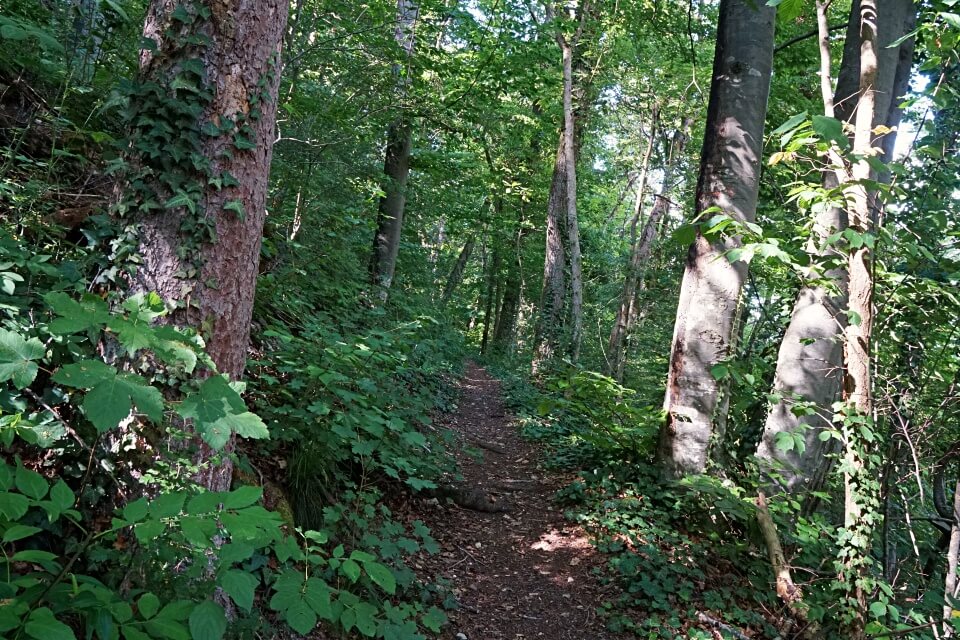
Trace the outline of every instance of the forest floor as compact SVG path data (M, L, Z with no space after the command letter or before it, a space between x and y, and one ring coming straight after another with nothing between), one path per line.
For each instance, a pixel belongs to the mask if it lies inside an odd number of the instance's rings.
M460 388L459 410L442 418L444 425L459 436L464 445L458 456L466 487L484 492L494 512L483 512L459 507L442 498L422 501L419 514L441 546L441 553L421 559L427 570L448 581L460 607L449 614L451 623L441 637L452 640L610 640L621 637L606 630L604 620L596 613L606 594L594 571L604 562L582 529L564 520L563 512L553 504L553 493L571 479L545 472L538 466L538 448L522 439L511 416L506 413L499 382L474 363L468 363ZM470 450L483 452L481 458L470 454Z

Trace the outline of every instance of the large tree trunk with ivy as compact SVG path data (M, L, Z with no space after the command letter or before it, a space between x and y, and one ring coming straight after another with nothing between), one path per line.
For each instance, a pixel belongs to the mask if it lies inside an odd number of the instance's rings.
M849 613L843 625L849 638L856 640L865 637L867 591L864 582L868 571L875 491L867 468L868 442L861 434L863 429L872 429L873 407L871 357L874 288L871 243L863 241L849 250L847 262L849 282L847 311L849 320L844 330L844 367L843 392L846 405L843 428L844 526L842 541L840 580L845 590ZM849 228L856 236L865 237L875 231L870 195L865 183L872 175L866 158L873 154L871 136L876 105L876 86L880 76L878 62L878 7L875 0L860 0L860 96L855 121L853 152L860 159L853 165L844 194L850 203Z
M562 238L562 219L565 214L567 193L565 164L565 138L561 136L558 146L554 167L547 208L546 241L543 280L534 337L534 352L532 366L535 374L542 365L553 357L561 339L566 294L565 261L564 246Z
M200 331L217 370L239 380L243 372L248 344L274 135L280 67L280 47L287 17L287 3L276 0L252 0L222 4L183 4L174 0L157 0L149 6L143 35L152 45L141 52L140 76L131 99L131 170L133 174L120 207L132 220L135 269L130 281L133 292L157 292L173 310L168 321ZM220 463L201 471L200 482L211 490L228 490L233 468L227 456ZM200 461L208 462L213 454L202 444Z
M373 249L370 267L371 277L381 301L385 302L394 277L399 251L406 200L406 191L409 174L413 127L408 115L402 114L388 127L384 166L383 195L379 200L376 231L374 236ZM407 64L412 56L415 40L415 28L419 13L419 4L410 0L398 0L395 39L402 50ZM393 67L396 78L396 95L398 102L406 96L410 80L409 69L398 63Z
M741 291L748 266L741 261L731 263L724 253L741 245L738 235L708 239L700 225L687 255L674 331L665 400L666 421L661 431L657 457L664 477L674 478L705 471L711 439L722 437L725 404L720 386L710 370L731 356L739 324L737 320ZM712 82L697 191L696 214L716 209L740 224L754 221L758 193L763 134L772 65L775 9L747 0L721 0Z
M836 441L822 441L819 436L823 430L832 426L833 404L841 395L843 372L843 333L846 325L847 275L844 253L836 243L827 240L847 227L847 213L842 207L823 207L815 220L809 248L812 263L822 265L822 275L831 280L831 285L811 285L801 289L779 350L774 388L779 401L771 407L757 454L779 478L783 488L791 492L818 491L830 466L826 457ZM859 69L860 5L856 1L851 11L844 54L835 91L830 86L830 63L826 6L820 4L821 72L825 83L822 89L826 116L850 122L857 112L860 88ZM913 38L892 47L883 47L878 53L882 73L878 74L875 90L876 108L873 125L895 129L900 121L899 97L905 90L912 60ZM912 30L917 12L910 0L890 0L879 15L879 42L889 44ZM823 177L826 188L837 188L840 179L835 171L829 169ZM892 150L895 134L889 134L882 139L887 161ZM800 402L805 403L802 410L795 410Z

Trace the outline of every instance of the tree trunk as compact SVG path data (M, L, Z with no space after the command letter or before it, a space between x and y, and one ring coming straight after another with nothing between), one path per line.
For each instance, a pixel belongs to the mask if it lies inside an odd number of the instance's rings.
M670 153L665 165L661 192L655 198L653 206L641 232L639 239L635 238L635 225L639 218L641 202L639 190L634 218L631 222L631 235L632 245L630 262L626 274L619 307L608 343L608 374L619 382L623 380L626 358L626 342L635 324L638 313L637 303L646 266L656 241L661 221L670 210L669 196L677 163L684 149L692 119L686 117L681 128L674 132L670 147ZM647 165L654 138L651 131L650 145L645 156L640 181L642 190L646 181Z
M561 232L562 218L565 214L567 193L565 164L565 138L561 137L558 146L548 202L547 215L545 258L542 287L534 341L534 352L532 368L535 375L542 364L552 359L560 340L566 288L564 269L564 250Z
M608 375L615 377L618 381L622 381L622 375L618 376L618 372L622 371L623 351L628 322L631 314L639 271L639 253L641 249L638 242L636 229L642 214L650 162L656 138L658 120L657 105L653 106L651 114L650 131L641 164L632 217L630 219L630 257L627 267L620 302L609 337L606 361ZM644 226L644 236L649 225L649 219Z
M566 198L566 218L570 268L571 276L570 280L571 292L570 319L571 328L570 345L570 354L572 362L577 362L582 344L583 324L583 293L582 270L577 209L577 194L575 126L573 102L573 53L571 44L562 36L557 37L562 51L564 87L563 92L563 106L564 120L563 139Z
M872 253L870 247L865 245L850 250L847 263L849 282L848 322L844 331L844 394L848 409L848 419L855 417L872 422L873 410L871 357L871 346L873 319L873 296ZM867 512L870 491L865 466L866 455L857 424L850 424L844 430L844 480L845 494L844 527L851 539L847 545L842 576L849 602L854 603L851 619L847 621L847 634L853 640L864 638L864 631L867 595L862 582L867 572L869 560L869 545L862 541L870 539L871 526ZM856 115L853 153L864 158L872 154L871 132L875 110L875 93L878 76L878 62L877 5L875 0L861 0L860 55L860 97ZM863 182L871 177L870 165L865 160L861 160L852 166L851 182L844 191L851 203L849 229L862 236L874 232L869 193Z
M496 242L497 238L494 236L494 246L492 252L492 259L485 275L486 299L484 313L484 326L481 343L481 354L486 354L492 326L495 322L497 299L497 293L502 251Z
M494 352L498 354L510 353L514 349L516 329L521 299L521 269L519 245L509 266L504 287L503 299L494 330L493 345Z
M822 442L819 437L822 430L831 426L834 403L841 394L843 373L843 332L846 325L847 271L843 265L824 271L835 286L807 286L800 292L779 350L774 391L782 399L771 408L756 455L779 472L784 488L791 492L809 492L818 490L826 476L827 456L836 441ZM830 64L825 5L818 6L821 44L821 68L825 115L849 121L858 110L860 52L856 44L859 40L860 6L855 2L848 25L847 39L835 93L830 88ZM894 69L896 73L885 72L879 76L876 91L878 103L873 126L884 124L892 129L898 126L901 114L897 98L905 91L904 77L908 77L914 42L911 38L897 47L879 51L881 64ZM847 227L847 212L838 207L824 208L815 221L809 252L813 262L843 261L844 250L826 243L828 237ZM880 17L881 43L892 42L912 30L916 14L910 0L889 0ZM805 447L784 451L776 447L779 434L792 432L802 436ZM814 414L797 416L791 410L798 400L811 403ZM839 186L841 178L832 170L825 173L824 184L829 188ZM884 137L884 147L892 151L895 133Z
M944 618L943 629L945 638L954 637L953 626L950 622L953 616L954 604L958 596L958 581L957 572L960 555L960 479L955 485L952 517L948 548L944 595L943 620Z
M164 179L175 169L165 165L168 155L183 151L176 146L184 139L173 136L159 161L142 149L135 162L143 175L153 175L150 198L166 202L165 209L155 214L143 209L145 193L135 179L128 188L127 202L141 207L134 215L140 263L130 282L132 292L157 292L174 310L168 320L176 325L193 327L204 335L208 352L219 371L239 380L244 370L256 281L275 126L281 43L287 17L287 3L276 0L257 0L245 3L213 6L208 17L192 14L189 22L171 17L182 5L174 0L156 0L149 5L143 34L158 45L141 53L141 89L157 85L164 94L181 97L189 94L172 86L175 81L186 82L185 69L195 69L200 61L210 97L192 128L181 122L189 137L201 140L200 129L205 128L194 165L201 164L204 168L187 174L175 193ZM226 455L218 465L202 471L198 481L211 490L227 490L233 473L230 458ZM139 117L134 124L153 116L149 100L138 101ZM185 44L187 37L206 35L207 45ZM208 461L213 453L201 444L200 461ZM211 127L221 130L216 136L205 133ZM248 144L240 146L236 142L242 136Z
M462 280L468 263L472 254L475 244L476 237L472 234L464 245L447 279L442 295L442 301L445 305L450 299Z
M377 220L370 270L373 282L381 302L385 302L394 277L400 244L412 145L412 124L407 114L402 114L388 127L384 166L383 197L379 200ZM415 28L419 13L419 5L411 0L398 0L395 39L404 51L408 64L412 55L415 41ZM397 79L397 96L398 102L405 97L410 80L409 70L404 71L398 63L393 69Z
M709 240L699 228L686 260L674 332L665 400L666 422L661 430L658 459L664 477L673 478L705 471L711 438L722 438L723 405L717 380L711 375L711 368L728 358L734 346L740 295L747 268L743 262L729 263L724 253L741 245L737 236ZM697 192L696 211L698 215L714 206L737 222L753 222L757 202L764 126L772 63L775 9L749 0L721 0L714 68Z

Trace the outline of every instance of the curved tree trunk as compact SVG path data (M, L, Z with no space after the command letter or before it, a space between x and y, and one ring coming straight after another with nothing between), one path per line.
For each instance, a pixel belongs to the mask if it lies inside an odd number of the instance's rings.
M705 471L711 439L722 437L723 405L720 388L710 369L730 356L734 345L740 296L747 267L743 262L730 263L723 254L741 244L737 237L708 240L699 230L687 256L675 326L665 400L666 422L661 430L658 458L664 477L673 478ZM697 215L715 206L738 222L753 222L757 203L764 124L772 64L775 9L747 0L721 0L715 57L696 204Z
M165 211L135 214L140 264L130 283L133 292L157 292L174 310L168 320L176 325L193 327L203 334L209 353L219 371L239 380L244 370L255 289L275 126L281 45L287 17L287 3L277 0L243 0L213 7L208 17L194 15L190 24L172 15L182 4L174 0L156 0L149 5L143 36L156 42L155 50L144 49L141 56L141 87L158 86L170 95L177 95L172 83L183 80L183 70L201 62L210 98L194 126L220 128L220 135L205 135L198 152L207 168L192 175L197 184L182 188L195 196L178 200L159 174L151 188L155 196L166 199ZM232 464L225 455L219 465L201 471L200 482L212 490L227 490L231 484ZM206 35L207 46L185 46L187 36ZM143 152L136 160L141 167L158 162ZM212 453L201 444L200 460L208 461ZM143 196L131 186L132 201ZM236 146L241 134L249 144ZM197 234L206 224L210 235ZM150 106L137 106L146 114Z

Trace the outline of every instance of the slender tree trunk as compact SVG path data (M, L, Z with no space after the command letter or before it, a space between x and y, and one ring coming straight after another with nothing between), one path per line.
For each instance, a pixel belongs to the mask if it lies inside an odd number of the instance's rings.
M518 315L520 311L521 293L521 270L519 246L510 263L504 286L503 299L495 327L493 341L494 353L503 354L512 351L515 343Z
M630 221L630 257L627 266L621 298L608 341L607 358L607 374L614 377L619 381L623 377L618 377L617 372L622 370L623 350L629 318L631 314L639 271L639 247L636 229L642 213L647 185L648 171L657 132L657 108L654 104L651 116L650 131L641 164L632 217ZM644 226L644 235L649 225L648 219Z
M639 191L634 218L631 222L631 234L632 246L630 259L621 296L621 300L608 343L608 373L618 381L623 381L626 358L626 342L635 324L638 314L638 301L646 266L656 242L662 219L667 215L670 209L669 197L677 164L685 146L692 120L687 118L680 129L674 132L670 146L670 153L665 165L661 192L655 197L653 206L638 239L635 236L635 224L639 218L641 202ZM640 179L641 185L645 184L647 172L646 164L649 159L649 152L653 144L653 132L651 132L650 145L646 153Z
M582 344L583 324L583 293L582 270L577 209L577 187L575 141L575 126L573 100L573 53L571 44L561 36L557 37L562 50L564 86L563 93L563 106L564 120L563 139L566 197L566 220L571 278L570 279L571 294L570 317L571 330L570 343L570 354L572 362L577 362Z
M864 541L870 539L872 515L867 513L870 506L870 480L865 477L865 443L861 442L858 425L849 423L844 429L844 482L845 494L844 527L850 539L846 546L842 579L845 585L848 602L852 603L851 619L846 622L848 637L855 640L865 637L867 594L863 582L869 568L869 545ZM872 252L867 243L849 251L847 264L849 279L848 323L844 331L844 394L848 409L848 417L872 421L873 413L871 350L873 319L873 297ZM871 134L875 109L875 95L878 72L877 4L875 0L860 0L861 19L860 34L860 96L855 122L853 153L862 158L873 155ZM864 159L853 164L850 183L843 191L851 203L849 229L858 234L865 235L874 233L870 196L864 181L871 177L870 165Z
M462 280L468 263L472 254L475 244L476 236L471 235L464 245L459 255L448 276L442 295L442 301L445 305L450 299Z
M196 195L189 205L169 206L163 212L134 213L140 263L129 284L133 292L157 292L174 311L167 321L197 329L205 336L207 350L219 371L239 380L244 370L259 258L275 126L281 45L287 17L287 2L264 0L213 6L209 17L194 15L189 23L171 18L182 5L175 0L155 0L148 8L143 35L157 43L155 50L143 49L140 63L142 87L155 83L174 96L171 84L183 74L183 62L200 59L212 96L195 123L197 133L206 123L223 128L223 118L243 122L242 129L204 137L199 152L207 163L207 178L194 173ZM233 470L229 456L222 456L220 464L201 470L198 481L211 490L229 489ZM162 181L164 171L150 155L142 154L134 162L157 177L151 198L177 202ZM136 206L145 194L130 186L126 203ZM254 148L237 150L234 145L235 135L245 135ZM202 47L185 45L186 37L203 35L208 43ZM201 444L198 461L207 462L214 454ZM235 184L216 189L211 179ZM199 235L196 230L207 225L210 235ZM148 117L149 104L138 105Z
M740 296L747 268L743 262L729 263L724 253L741 245L737 236L708 240L700 229L688 253L677 312L665 398L666 422L661 430L658 458L664 477L673 478L705 471L711 438L722 438L723 406L720 388L710 369L729 357L734 347ZM713 75L695 209L698 215L714 206L737 222L753 222L757 203L764 124L772 64L775 9L749 0L721 0Z
M497 288L499 277L501 258L501 250L499 246L496 242L497 239L495 235L491 261L485 276L486 297L484 313L484 326L481 344L481 354L486 354L492 326L495 322L497 299Z
M815 221L809 252L813 262L831 261L842 265L824 270L834 286L807 286L801 290L779 350L774 390L781 400L771 407L756 455L775 468L787 490L809 492L818 490L826 476L827 457L835 441L820 441L821 430L832 427L833 404L841 395L843 372L843 332L846 325L847 273L843 249L827 243L828 237L848 226L847 213L842 207L827 207L822 210ZM825 115L849 121L858 110L860 50L859 46L860 5L856 1L852 9L847 34L848 39L840 69L836 91L832 91L826 5L818 2L818 20L820 35L822 93ZM872 125L885 125L892 129L898 126L901 114L897 99L905 89L903 77L908 77L914 42L910 39L891 49L878 52L882 66L896 70L878 75L875 95L878 102ZM888 0L880 16L881 43L892 42L912 30L916 12L910 0ZM802 436L806 446L785 451L776 446L779 434L792 432ZM791 411L798 400L811 403L814 414L798 416ZM835 169L824 174L824 184L829 188L837 187L843 178ZM884 137L884 148L892 149L895 133Z
M960 479L955 486L951 527L948 547L944 597L945 603L943 609L943 630L945 638L954 637L953 626L950 622L953 615L954 608L953 604L958 596L958 579L957 572L960 555Z
M394 277L400 244L412 147L412 124L407 114L402 114L388 127L384 166L383 196L379 202L377 220L370 270L372 280L377 289L381 302L385 302ZM415 40L415 28L419 13L419 5L411 0L398 0L395 39L404 51L407 64L412 56ZM397 94L398 102L406 96L410 75L398 64L394 69L397 80Z

